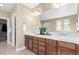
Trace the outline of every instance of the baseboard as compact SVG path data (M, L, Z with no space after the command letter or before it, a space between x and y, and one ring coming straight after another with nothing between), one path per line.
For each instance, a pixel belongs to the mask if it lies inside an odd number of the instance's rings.
M26 49L25 45L24 47L20 48L16 48L16 51L20 51Z

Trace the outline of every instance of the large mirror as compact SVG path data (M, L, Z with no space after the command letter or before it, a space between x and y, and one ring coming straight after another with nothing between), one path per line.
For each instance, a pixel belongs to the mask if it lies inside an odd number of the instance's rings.
M74 4L72 2L71 4L67 4L64 6L60 8L53 8L49 10L42 14L42 18L41 23L43 27L46 27L48 32L69 32L67 33L72 32L78 32L77 29L78 16L77 11L78 13L77 8L78 10L78 4Z

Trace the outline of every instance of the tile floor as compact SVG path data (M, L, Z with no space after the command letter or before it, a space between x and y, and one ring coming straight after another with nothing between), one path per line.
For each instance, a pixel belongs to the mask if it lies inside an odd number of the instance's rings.
M0 43L0 55L35 55L35 54L27 49L20 51L15 51L17 50L13 47L12 47L5 42L3 41L1 42Z

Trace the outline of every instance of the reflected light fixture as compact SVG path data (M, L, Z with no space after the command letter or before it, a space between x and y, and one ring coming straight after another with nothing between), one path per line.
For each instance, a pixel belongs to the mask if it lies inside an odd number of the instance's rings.
M41 15L41 14L40 10L35 10L35 11L30 14L30 15L35 16Z
M63 3L54 3L52 4L54 8L59 8L67 4Z

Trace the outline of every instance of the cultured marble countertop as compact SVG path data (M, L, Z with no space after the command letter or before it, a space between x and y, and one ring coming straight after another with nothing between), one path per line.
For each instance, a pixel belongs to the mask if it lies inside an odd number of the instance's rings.
M55 40L68 42L73 43L79 44L79 36L65 36L61 35L63 36L54 34L50 35L43 35L32 33L24 33L24 35L28 35L33 36L44 38Z

